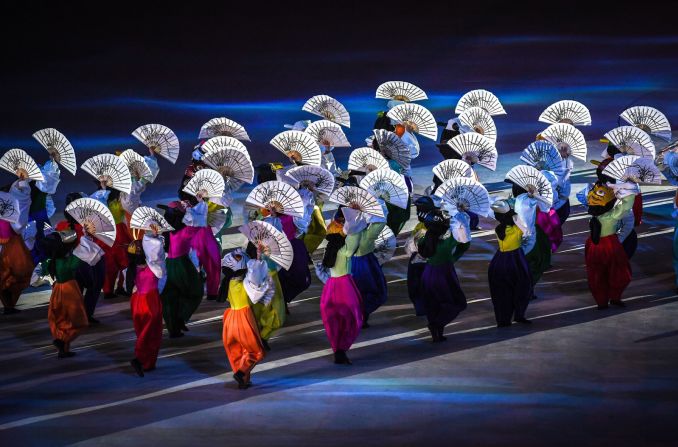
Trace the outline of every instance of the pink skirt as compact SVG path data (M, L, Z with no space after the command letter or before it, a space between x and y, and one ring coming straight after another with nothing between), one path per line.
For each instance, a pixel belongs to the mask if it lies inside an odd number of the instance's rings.
M363 320L361 295L351 275L349 274L339 277L331 277L324 286L320 300L321 317L333 351L342 350L347 352L359 335Z

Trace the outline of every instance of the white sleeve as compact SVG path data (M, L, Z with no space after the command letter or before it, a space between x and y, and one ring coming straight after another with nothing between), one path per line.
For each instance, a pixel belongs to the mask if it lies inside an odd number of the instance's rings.
M535 199L531 198L525 193L518 196L515 200L514 209L516 213L514 217L514 221L521 230L526 238L530 236L535 232L536 218L536 210L537 202Z
M419 144L415 135L406 130L401 138L401 139L410 149L411 154L411 158L414 159L419 156L420 150Z
M17 234L22 234L24 228L28 222L28 218L31 201L31 196L29 182L28 180L16 180L11 186L9 193L18 201L19 209L19 217L17 222L11 224L12 227Z
M315 203L313 193L308 190L304 188L299 189L299 193L301 197L304 204L304 215L301 217L293 217L293 221L297 230L297 235L305 234L310 224Z
M132 182L131 190L129 194L122 192L120 194L120 200L121 204L125 211L131 214L141 205L141 199L140 201L141 194L145 191L146 187L145 182L138 180Z
M144 159L148 166L150 170L152 175L150 181L152 184L155 180L159 172L159 166L156 158L154 157L149 156L145 156Z
M60 181L60 170L57 163L50 159L40 169L45 181L36 181L36 187L41 191L48 194L55 194L58 185Z
M182 220L183 223L188 226L199 227L207 227L207 204L203 201L196 205L187 209L184 217Z
M262 260L251 259L247 263L247 272L243 284L250 300L254 303L262 301L266 304L269 304L275 292L273 282L268 272L268 267L266 262Z
M466 243L470 242L472 238L471 234L470 223L470 217L467 213L463 212L457 211L450 220L450 230L454 238L460 243Z
M97 200L106 206L108 206L108 198L110 194L111 190L98 190L96 191L90 195L90 198Z
M74 256L91 266L96 265L103 256L104 254L103 250L92 240L86 236L80 237L80 242L73 251Z
M142 240L142 245L145 255L146 263L149 268L158 279L163 278L166 274L164 243L162 236L154 236L150 234L145 234Z

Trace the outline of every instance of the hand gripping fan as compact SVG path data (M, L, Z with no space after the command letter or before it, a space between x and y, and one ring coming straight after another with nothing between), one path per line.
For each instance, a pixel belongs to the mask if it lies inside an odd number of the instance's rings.
M251 141L244 127L236 122L224 117L217 118L214 118L205 123L201 128L198 138L201 139L208 139L219 136L230 137L243 141Z
M360 187L372 193L375 197L379 197L397 207L403 209L407 209L407 203L409 195L407 186L402 176L394 171L389 169L378 169L367 174L360 182Z
M253 221L239 227L239 231L246 236L251 243L257 247L257 249L286 270L289 269L293 261L294 253L290 242L285 235L270 224L262 221Z
M344 126L350 129L350 115L344 106L338 100L326 95L316 95L307 100L302 109L302 110L324 118L325 119Z
M247 155L235 149L225 148L209 151L201 160L210 167L218 172L224 177L233 178L237 180L252 184L254 176L254 168L251 161Z
M129 194L131 190L131 178L130 171L123 159L112 154L100 154L86 160L81 166L81 169L88 173L97 180L106 184L110 188Z
M458 117L461 124L465 125L473 129L473 131L486 137L495 145L497 138L497 132L495 124L490 114L480 107L471 107L462 112Z
M397 163L404 169L410 168L411 158L412 157L410 148L393 132L382 129L376 129L372 131L379 147L379 151L387 158L394 160Z
M313 165L318 166L321 164L322 156L320 148L314 139L310 134L300 131L291 130L282 132L275 136L269 143L290 158L297 162L308 165Z
M88 198L81 198L73 201L65 207L65 211L75 219L83 228L84 232L93 236L100 240L110 247L112 246L116 238L116 228L114 219L109 209L103 204L96 199Z
M505 180L514 183L529 192L536 193L548 203L550 208L553 202L553 187L549 180L538 170L531 166L519 165L512 168L506 175ZM565 124L564 125L572 127L572 126Z
M544 138L554 144L558 149L560 153L567 152L576 158L586 161L587 155L587 145L583 133L571 125L563 123L557 123L550 126L540 133Z
M378 86L376 93L375 98L380 99L387 99L408 102L423 100L428 99L426 93L420 88L408 82L402 81L388 81Z
M306 188L312 191L316 191L321 194L328 196L333 192L335 180L334 177L327 169L317 166L301 166L292 168L286 172L287 176L292 178L298 183L300 188Z
M183 190L184 191L196 197L199 195L204 198L219 198L223 195L225 187L224 179L220 173L212 169L201 169L195 173Z
M655 108L647 106L635 106L625 110L620 117L630 124L667 141L671 141L671 127L669 122L664 114Z
M520 159L522 161L526 164L535 168L540 171L545 170L552 171L558 178L564 174L564 169L561 156L554 144L545 140L532 142L527 148L524 149Z
M386 113L388 117L402 124L409 130L417 133L425 137L433 140L437 140L437 123L431 112L421 105L412 103L406 103L395 106Z
M492 116L507 114L497 97L492 93L483 89L477 89L465 93L459 100L455 109L455 114L461 114L466 110L473 107L480 107Z
M473 179L465 177L458 177L447 180L437 188L434 195L451 204L461 211L465 212L470 211L479 215L487 216L489 212L491 204L489 193L483 185Z
M131 149L127 149L121 153L119 157L123 160L129 171L131 177L144 180L150 183L153 178L153 175L148 165L142 156Z
M253 206L267 209L270 211L274 211L279 214L284 214L296 217L303 217L304 213L304 205L300 195L292 186L286 183L277 181L269 181L257 185L250 193L246 199L246 204Z
M12 195L8 193L0 191L0 219L15 224L19 221L20 215L21 214L18 199Z
M603 171L603 174L613 178L622 182L630 181L635 183L656 184L661 184L662 178L660 171L655 165L652 159L635 155L625 155L615 159L607 165Z
M7 151L0 159L0 167L22 179L28 179L38 181L44 181L44 177L35 161L22 149L15 148Z
M178 157L180 149L179 140L173 131L167 127L159 124L146 124L136 129L132 134L136 138L148 148L174 164Z
M622 152L628 155L636 155L653 159L656 154L656 149L649 134L637 127L631 126L623 126L613 129L604 136Z
M225 136L219 136L208 139L201 147L201 149L206 155L213 151L226 148L236 150L243 153L249 158L250 158L249 154L246 148L240 141L233 137Z
M155 228L159 233L173 231L174 229L159 212L152 208L144 206L139 206L133 213L130 220L130 228L141 230L151 231Z
M319 120L312 123L303 131L308 134L320 145L328 147L350 147L350 144L340 125L328 120Z
M498 153L492 141L480 134L476 133L464 133L456 136L447 141L447 145L449 146L463 158L461 159L470 165L478 164L493 171L495 170L498 157Z
M389 169L389 163L379 152L369 147L361 147L352 151L349 157L348 164L348 170L357 170L365 172L370 172L376 169Z
M374 254L380 265L382 265L393 257L396 249L396 238L391 229L386 225L381 232L380 232L375 241Z
M76 159L73 147L67 138L60 132L53 128L45 128L34 133L33 136L48 152L51 157L73 175L75 175L77 168Z
M445 159L433 168L433 172L436 177L443 182L450 179L460 177L474 178L473 171L470 165L463 160L451 159Z
M579 102L571 100L561 100L550 105L542 112L537 121L552 124L561 123L570 124L576 126L590 126L592 122L590 113L587 107Z
M359 187L350 186L346 186L337 189L331 194L329 200L362 212L384 218L383 209L372 193Z

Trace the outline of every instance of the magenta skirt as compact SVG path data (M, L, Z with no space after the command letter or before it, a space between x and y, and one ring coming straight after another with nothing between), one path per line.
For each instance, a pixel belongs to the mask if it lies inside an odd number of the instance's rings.
M562 223L561 225L560 219L557 213L554 209L551 209L545 213L538 210L537 212L536 223L546 234L549 240L551 249L552 252L556 252L563 240Z
M323 289L320 300L321 318L333 351L342 350L347 352L359 335L363 320L361 295L351 275L329 278Z

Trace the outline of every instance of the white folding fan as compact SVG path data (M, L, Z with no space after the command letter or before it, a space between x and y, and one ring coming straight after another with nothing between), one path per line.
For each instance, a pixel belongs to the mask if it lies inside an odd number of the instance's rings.
M350 186L345 186L336 189L330 196L329 200L336 203L379 217L384 217L383 209L373 194L368 191L358 187Z
M449 146L463 158L461 159L470 165L478 164L491 170L495 171L498 157L497 151L491 140L480 134L472 132L467 133L458 135L448 140L447 145Z
M412 103L406 103L395 106L387 112L387 116L403 125L409 130L435 141L437 138L437 123L431 112L421 105Z
M255 187L246 198L246 204L274 211L279 214L284 214L296 217L302 217L304 214L304 204L298 192L290 185L286 183L278 181L269 181L260 184Z
M205 168L196 172L183 189L186 193L196 196L200 195L204 198L219 198L223 195L225 187L224 179L220 173L212 169Z
M316 95L307 100L305 104L303 105L302 110L324 118L325 119L350 128L350 115L344 106L337 100L327 95Z
M443 182L452 178L463 177L474 178L473 170L469 164L463 160L451 159L446 159L436 165L433 169L434 175Z
M545 170L552 171L558 178L564 174L564 169L561 156L554 144L545 140L540 140L532 143L526 148L524 149L520 158L524 163L537 169L538 170Z
M408 169L410 166L412 154L410 148L393 132L383 129L373 129L374 137L379 147L379 150L384 156L393 160L397 163L404 169Z
M217 118L214 118L205 123L200 130L198 139L208 139L219 136L232 137L238 140L247 141L251 141L244 127L236 122L224 117Z
M495 124L489 113L480 107L470 107L460 114L458 118L461 124L470 127L473 131L486 137L495 145L497 138L497 132Z
M380 265L382 265L390 260L393 256L395 252L397 242L396 237L392 231L388 226L384 226L384 227L375 240L374 254Z
M563 123L574 125L590 126L592 122L590 113L587 107L579 102L571 100L561 100L550 105L542 112L538 119L538 121L550 124Z
M220 148L222 149L212 150L202 157L202 161L211 168L215 170L225 177L234 178L243 182L252 183L254 176L254 168L251 161L247 155L237 150L229 148Z
M383 199L384 201L402 209L406 209L409 195L407 186L402 176L394 171L389 169L377 169L367 174L360 182L360 187L369 191L375 196Z
M472 107L479 107L483 109L492 116L507 114L497 97L492 93L483 89L477 89L465 93L459 100L455 109L455 113L459 114Z
M322 156L320 148L312 136L302 131L289 130L291 131L284 131L276 135L269 143L287 156L295 161L303 164L319 166L321 164Z
M402 81L388 81L378 86L376 93L375 98L380 99L388 99L409 102L429 99L426 94L421 88L420 88L408 82Z
M451 204L461 211L467 212L470 211L482 216L487 216L489 212L491 204L489 193L483 185L473 179L466 177L457 177L445 181L437 188L434 195Z
M506 175L505 180L514 183L529 192L536 193L548 203L549 207L553 204L553 188L551 182L538 170L531 166L519 165L512 168ZM562 124L571 127L569 124Z
M60 132L53 128L45 128L34 133L33 136L48 152L53 159L67 170L74 176L77 169L76 159L73 147L67 138Z
M290 177L298 183L300 188L311 188L321 194L328 196L331 194L334 188L335 179L331 172L324 168L317 166L300 166L289 169L285 174Z
M239 227L239 231L253 244L262 252L273 261L285 269L289 269L293 261L294 253L290 242L285 235L270 224L262 221L253 221Z
M356 170L366 172L370 172L376 169L389 169L389 162L377 151L369 147L361 147L352 151L349 157L348 164L348 170Z
M148 148L174 164L178 157L180 149L179 140L173 131L164 125L158 124L147 124L137 128L132 134L136 138Z
M603 171L603 174L623 182L630 181L635 183L656 184L661 184L662 178L660 171L655 165L652 159L635 155L625 155L615 159L607 165Z
M138 179L142 179L148 182L152 182L153 175L148 165L142 156L131 149L127 149L120 154L120 157L126 165L130 173L130 176Z
M89 174L97 180L101 182L105 182L108 187L129 194L131 190L131 178L130 171L123 159L112 154L99 154L88 159L81 165L81 169Z
M201 150L206 154L219 149L224 149L224 148L236 150L243 153L249 158L250 158L249 154L245 146L240 141L233 137L227 136L216 136L208 140L201 146Z
M21 215L21 209L19 204L18 199L9 193L0 191L0 219L4 220L10 223L16 224L18 222Z
M328 120L318 120L308 125L304 132L312 136L313 139L320 145L328 147L350 147L350 144L340 125Z
M175 230L159 212L152 208L145 206L141 206L136 208L131 217L130 222L130 228L140 230L151 231L153 226L160 230L158 232L167 232Z
M656 154L656 149L649 134L637 127L633 126L620 126L606 133L605 137L623 153L630 155L636 155L644 157L654 158Z
M219 209L214 211L208 212L207 217L207 225L212 229L212 233L216 236L226 223L228 217L227 213L225 209Z
M64 210L77 221L82 226L84 231L100 240L110 247L112 246L116 238L116 227L114 219L109 209L102 203L96 199L88 198L82 198L72 201Z
M38 181L44 181L44 177L35 161L22 149L15 148L7 151L0 159L0 168L4 169L20 178Z
M620 117L630 124L667 141L671 141L671 127L669 122L665 115L655 108L647 106L634 106L621 113Z
M550 126L540 133L544 138L554 144L558 149L560 153L565 151L570 152L572 156L581 160L586 161L587 155L587 145L583 133L573 126L565 123L557 123Z

